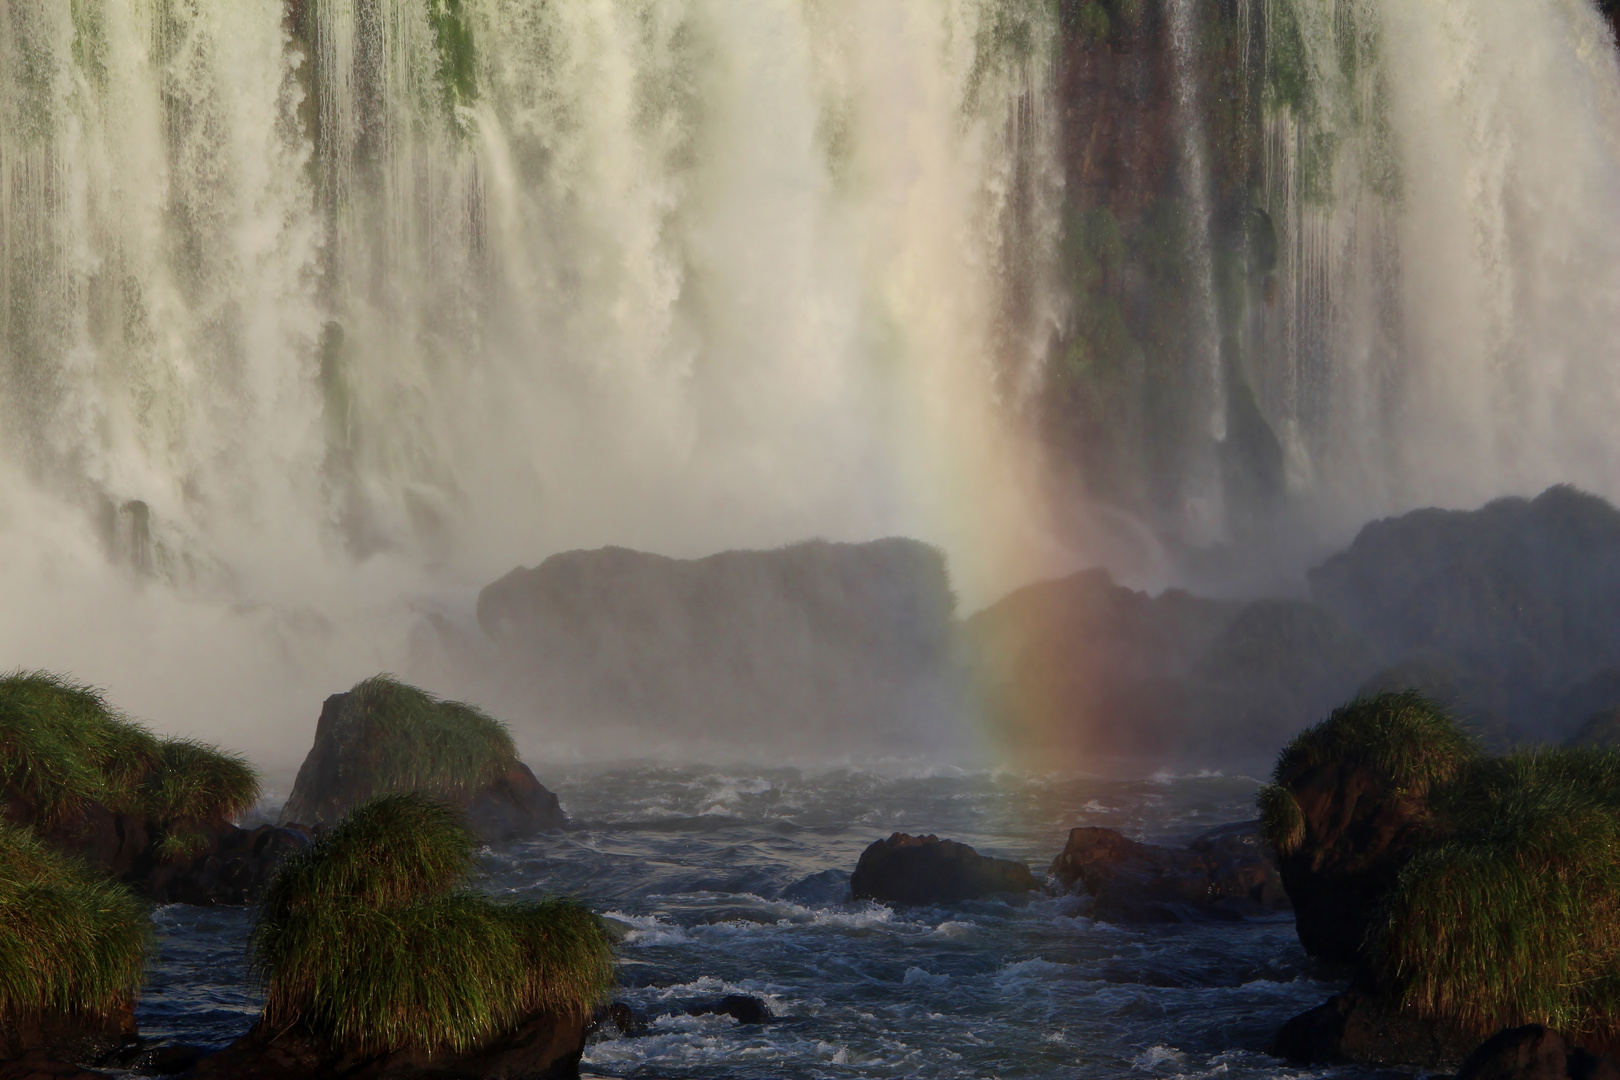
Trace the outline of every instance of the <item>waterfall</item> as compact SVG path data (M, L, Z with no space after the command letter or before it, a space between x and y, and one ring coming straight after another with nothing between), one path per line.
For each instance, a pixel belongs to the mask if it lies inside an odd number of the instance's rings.
M493 576L562 548L613 543L679 554L827 536L918 535L948 545L969 591L994 579L996 537L1038 525L1018 416L1035 390L1057 302L1047 273L1060 193L1049 82L1054 19L1036 0L194 0L0 0L0 561L13 615L0 639L4 663L72 669L168 727L220 729L259 752L278 753L285 723L309 723L320 696L378 668L406 663L426 615L453 610Z
M1278 228L1276 297L1261 309L1262 340L1254 346L1261 405L1288 447L1294 491L1320 519L1342 531L1371 516L1423 505L1469 506L1506 493L1535 493L1550 483L1571 482L1612 499L1620 498L1620 447L1611 422L1620 403L1620 136L1620 79L1611 31L1585 0L1540 0L1506 5L1467 0L1269 0L1262 186L1256 196Z

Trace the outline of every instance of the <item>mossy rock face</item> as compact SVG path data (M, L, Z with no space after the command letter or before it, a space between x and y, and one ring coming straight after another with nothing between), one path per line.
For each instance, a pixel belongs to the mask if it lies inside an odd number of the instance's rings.
M1437 705L1417 693L1398 692L1357 699L1334 711L1328 719L1298 735L1281 753L1272 785L1262 791L1260 805L1268 840L1279 854L1279 868L1296 912L1296 924L1302 945L1313 956L1344 964L1357 961L1380 902L1432 826L1430 797L1434 788L1454 780L1479 754L1471 737Z
M265 983L265 1014L252 1033L222 1054L201 1063L193 1076L343 1076L364 1069L365 1076L574 1076L592 1013L610 991L615 976L611 936L600 918L570 899L501 900L469 888L476 865L476 838L457 809L414 793L385 795L362 805L284 864L266 898L252 942L253 964Z
M506 726L472 706L443 700L386 676L375 676L325 700L312 746L282 814L282 821L310 826L335 823L353 809L380 795L418 791L462 810L474 831L485 840L506 840L568 825L556 796L542 786L519 759Z
M1328 1057L1434 1066L1456 1063L1455 1047L1467 1047L1504 1028L1536 1023L1602 1047L1620 1041L1620 753L1597 746L1533 749L1491 757L1441 708L1412 692L1357 699L1289 744L1260 800L1268 837L1281 854L1283 878L1294 902L1301 942L1312 954L1357 965L1355 985L1368 1002L1362 1012L1323 1008L1289 1025L1295 1034L1328 1032ZM1411 1057L1411 1039L1394 1037L1397 1028L1450 1046L1449 1059ZM1374 1014L1391 1019L1368 1027Z

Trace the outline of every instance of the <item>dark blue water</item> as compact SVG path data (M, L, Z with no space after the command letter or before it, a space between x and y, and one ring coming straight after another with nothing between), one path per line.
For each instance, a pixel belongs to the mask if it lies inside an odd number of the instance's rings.
M1227 1077L1365 1076L1354 1070L1302 1072L1262 1053L1279 1024L1339 988L1301 953L1289 918L1189 927L1118 928L1084 918L1082 900L1064 897L899 911L849 900L848 875L865 845L896 830L939 833L1044 870L1074 825L1108 825L1156 842L1183 842L1211 825L1248 818L1256 780L1221 776L1167 777L1135 782L955 772L897 776L870 772L627 767L543 774L581 828L488 852L489 889L507 893L572 892L623 926L621 997L653 1021L644 1035L600 1034L586 1050L585 1071L617 1077ZM137 1013L144 1033L181 1041L224 1044L247 1028L258 1006L241 957L250 914L170 906L158 912L162 953ZM764 1026L741 1026L727 1016L686 1016L685 1007L730 992L764 998L781 1019Z

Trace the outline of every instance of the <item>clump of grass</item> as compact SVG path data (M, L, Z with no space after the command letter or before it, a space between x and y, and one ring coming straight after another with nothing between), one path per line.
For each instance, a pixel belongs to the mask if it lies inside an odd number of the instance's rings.
M189 738L169 738L160 741L156 766L148 775L141 791L142 802L149 815L160 820L223 824L240 816L258 800L261 782L255 769L240 755Z
M1434 701L1413 690L1359 697L1333 711L1327 719L1300 733L1281 752L1274 775L1279 784L1306 769L1326 764L1370 768L1388 778L1395 789L1419 795L1453 780L1481 756L1477 740Z
M1286 856L1299 849L1305 838L1305 819L1297 801L1289 788L1276 784L1267 784L1257 792L1256 801L1262 835L1279 856Z
M143 978L150 937L150 923L144 906L122 885L90 876L84 868L43 843L30 831L0 822L0 1026L43 1013L68 1013L83 1016L107 1015L132 998Z
M360 682L351 690L346 705L349 720L361 728L353 743L363 754L345 766L358 799L395 791L419 791L453 800L483 788L503 775L519 758L507 726L472 705L444 700L384 673Z
M260 787L256 773L241 757L190 739L160 738L110 705L101 691L53 673L34 671L0 675L0 790L20 797L32 807L35 825L48 830L93 800L116 812L131 813L166 828L172 823L220 825L237 816L256 801Z
M48 672L11 672L0 677L0 785L27 800L34 808L37 821L48 826L75 812L88 799L119 807L132 800L142 780L155 767L160 752L157 738L113 709L99 690Z
M1373 969L1406 1008L1483 1036L1504 1027L1538 1022L1563 1032L1614 1038L1620 1031L1620 754L1595 749L1542 749L1479 762L1439 798L1445 833L1406 864L1369 945Z
M469 890L477 842L458 812L417 793L387 795L364 804L282 866L267 895L252 944L254 964L266 983L265 1022L277 1030L296 1029L328 1039L345 1050L368 1055L409 1048L457 1052L474 1050L538 1011L578 1018L588 1015L610 990L614 972L610 932L594 914L572 900L510 901Z

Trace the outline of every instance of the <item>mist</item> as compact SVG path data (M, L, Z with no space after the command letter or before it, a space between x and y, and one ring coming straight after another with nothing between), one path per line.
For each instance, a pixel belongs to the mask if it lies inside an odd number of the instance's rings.
M1305 574L1376 518L1430 505L1463 508L1565 482L1620 500L1620 220L1620 87L1611 32L1589 3L1378 0L1337 21L1314 2L1156 7L1109 32L1134 38L1132 84L1048 5L1014 0L530 2L468 0L465 49L408 0L55 5L0 3L0 571L11 613L0 625L4 666L72 671L163 731L202 735L280 767L300 759L324 697L380 670L501 705L540 753L611 755L634 740L581 738L488 667L477 596L503 575L565 552L614 546L685 559L796 543L910 537L942 550L961 617L990 606L1014 588L1097 565L1150 594L1176 584L1232 599L1306 594ZM911 725L902 753L958 754L966 720ZM744 752L792 757L792 739L758 728ZM664 730L658 755L717 753ZM1122 115L1109 92L1149 87Z

